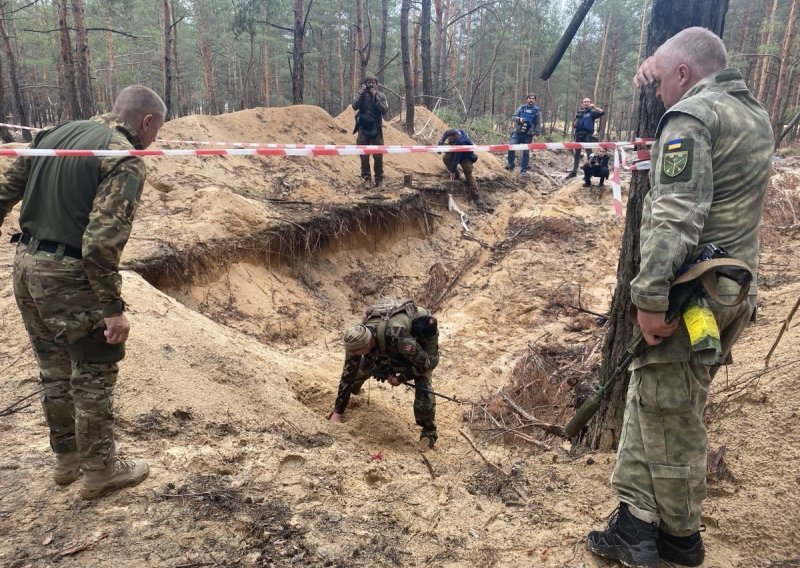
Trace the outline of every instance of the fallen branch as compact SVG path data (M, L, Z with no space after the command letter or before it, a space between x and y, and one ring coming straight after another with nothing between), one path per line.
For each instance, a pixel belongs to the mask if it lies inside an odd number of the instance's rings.
M16 401L4 409L0 411L0 417L8 416L15 413L20 411L32 405L35 401L28 402L27 404L21 405L20 404L25 401L39 394L46 389L42 388Z
M482 459L486 464L496 471L506 476L510 475L505 472L502 468L491 462L481 451L476 445L472 439L463 429L459 429L459 433L468 441L472 448Z
M70 543L64 548L54 555L53 559L57 560L65 556L75 554L88 548L100 541L108 537L108 533L104 532L100 532L84 541L78 541Z
M789 324L796 312L800 306L800 296L797 301L793 307L784 321L782 326L773 344L765 358L764 363L765 368L769 366L769 362L772 355L786 330L788 329Z
M534 426L550 434L556 435L566 439L566 435L563 427L557 425L544 422L538 419L523 409L502 390L500 390L500 394L504 400L508 403L511 408L521 416L531 422L530 426Z
M421 453L421 456L427 468L432 479L432 480L436 480L436 475L432 466L432 465L424 453Z

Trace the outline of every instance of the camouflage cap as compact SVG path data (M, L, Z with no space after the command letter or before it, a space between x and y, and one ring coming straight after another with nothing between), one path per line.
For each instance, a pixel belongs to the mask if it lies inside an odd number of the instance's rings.
M368 345L372 337L371 333L367 327L361 324L360 324L349 327L344 334L344 347L347 352L352 352L362 349Z

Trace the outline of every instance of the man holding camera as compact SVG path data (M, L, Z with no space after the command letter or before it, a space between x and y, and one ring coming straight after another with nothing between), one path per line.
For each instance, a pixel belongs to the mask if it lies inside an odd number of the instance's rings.
M594 105L591 98L585 97L582 102L582 108L577 111L573 124L575 142L594 142L598 140L594 135L594 122L605 114L604 110L599 108ZM581 149L574 150L574 159L572 171L567 175L567 179L576 177L581 154ZM587 148L587 157L591 157L591 152Z
M598 148L596 152L589 155L589 161L583 165L584 177L584 187L591 187L591 176L600 177L599 186L604 186L604 182L609 176L609 162L610 158L605 148Z
M384 145L382 131L382 118L388 111L388 104L385 94L377 91L378 82L376 76L367 76L353 99L352 107L356 111L356 122L354 133L358 132L356 144L361 145ZM372 178L370 170L369 155L360 155L361 169L361 175L364 187L368 188L372 186ZM374 164L374 179L375 187L379 187L383 181L383 154L373 154Z
M509 140L508 144L530 144L535 136L541 135L540 124L540 110L536 103L537 98L535 94L529 93L526 97L526 104L520 106L511 117L512 124L514 131ZM520 167L520 175L526 175L529 167L529 150L523 150ZM508 150L506 169L512 171L515 166L515 150Z

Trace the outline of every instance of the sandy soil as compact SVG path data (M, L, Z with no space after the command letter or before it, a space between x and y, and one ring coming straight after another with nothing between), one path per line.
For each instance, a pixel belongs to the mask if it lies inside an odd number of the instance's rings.
M609 481L614 453L592 453L527 427L515 435L486 418L508 414L497 392L528 374L528 364L587 372L597 364L603 331L591 313L607 311L613 290L622 223L614 216L609 190L553 183L572 162L569 156L536 153L534 175L525 182L506 174L500 157L482 154L476 167L479 183L496 212L488 216L472 209L459 185L447 186L438 155L388 156L386 191L358 190L358 158L148 158L148 183L132 237L125 254L124 291L133 327L117 390L118 442L124 454L148 459L152 475L139 486L90 503L79 500L77 485L59 488L49 478L52 459L38 402L0 418L0 566L258 566L611 567L584 550L584 533L603 524L616 505ZM759 322L750 327L734 352L736 363L717 376L708 412L712 448L724 448L725 472L712 471L704 515L707 567L730 568L800 565L800 397L797 384L799 331L791 324L765 369L764 359L800 291L800 277L791 252L797 244L800 163L786 159L776 165L765 222ZM342 364L341 331L371 302L383 296L412 296L435 309L441 324L441 363L434 375L435 389L473 404L440 403L437 410L440 438L436 450L420 450L412 414L412 391L372 382L352 403L343 425L327 423ZM352 144L352 112L333 118L314 106L256 109L215 117L187 117L166 124L164 139ZM0 410L37 390L37 370L13 298L10 279L12 247L0 252ZM570 393L553 394L554 408L526 408L565 421ZM420 107L417 132L447 127ZM385 142L410 145L414 141L389 124ZM458 214L446 208L448 187L468 221L464 232ZM402 188L402 175L413 173L414 189ZM2 229L11 233L13 216Z

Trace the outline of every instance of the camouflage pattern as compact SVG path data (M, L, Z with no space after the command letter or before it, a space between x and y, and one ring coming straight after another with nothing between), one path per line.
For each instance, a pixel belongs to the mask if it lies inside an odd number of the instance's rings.
M473 173L474 169L474 165L472 161L468 159L459 161L459 163L464 173L466 184L473 191L478 191L478 185ZM450 171L451 166L451 162L454 157L454 153L445 153L442 159L446 168Z
M31 255L26 245L19 244L15 255L13 278L14 293L40 369L41 386L44 390L40 396L50 435L50 446L57 455L79 451L83 469L103 469L114 453L112 401L118 369L116 361L92 361L92 359L112 359L116 357L70 357L77 347L85 347L86 339L91 333L103 330L103 314L80 260L67 257L58 260L55 254L41 251Z
M429 338L422 343L411 336L411 320L406 313L399 313L390 318L386 327L385 338L386 349L382 352L379 345L366 355L346 356L334 408L335 413L344 413L349 403L350 396L353 391L358 391L366 380L373 377L383 380L394 374L398 375L400 380L432 391L432 371L438 364L438 335ZM413 408L416 424L422 428L421 435L436 439L435 409L436 403L434 395L415 389L415 396ZM380 317L372 317L364 323L376 336ZM416 307L418 315L428 315L427 309Z
M645 199L641 229L641 267L631 284L631 300L638 309L655 312L667 311L669 288L683 262L696 257L703 246L713 242L749 265L755 275L758 263L758 227L771 168L773 138L767 114L747 89L738 71L727 69L711 75L696 84L662 117L653 149L650 176L652 188ZM702 366L694 356L685 326L681 324L675 333L656 346L649 347L631 366L633 371L618 452L618 458L612 481L621 498L641 520L659 522L666 533L685 537L699 530L700 506L706 494L705 479L707 436L702 416L710 381L718 368ZM730 362L730 349L755 311L757 288L754 280L748 299L737 307L727 308L708 300L720 330L724 357ZM735 283L722 279L718 288L723 301L733 301L739 289Z
M146 174L144 162L138 157L106 157L99 160L99 179L103 180L96 187L88 187L84 189L94 194L93 206L83 236L82 245L83 265L92 287L97 295L99 304L106 307L106 317L121 314L121 278L118 271L120 257L130 235L132 224L141 195ZM39 191L36 187L26 188L32 160L53 160L62 158L44 157L19 157L0 179L0 224L16 203L22 199L24 194ZM142 146L132 128L115 115L110 113L95 117L90 120L107 125L113 132L107 149L119 150L141 149ZM39 147L47 148L47 135L37 136ZM37 234L33 237L46 238Z
M122 251L128 239L145 178L145 168L141 158L109 157L99 159L98 185L84 188L93 195L93 203L82 239L82 260L38 250L38 236L34 234L29 245L19 244L14 261L13 280L15 296L39 366L42 391L41 400L50 433L51 447L56 454L63 454L76 451L80 453L82 470L103 470L115 455L113 432L113 392L118 372L117 362L124 356L124 345L109 345L104 338L104 318L122 314L121 283L118 266ZM28 185L32 161L61 159L52 157L20 157L0 178L0 224L15 204L49 188ZM133 129L113 113L95 117L91 121L106 125L112 132L107 149L141 149L142 145ZM39 147L47 148L47 132L36 137Z

